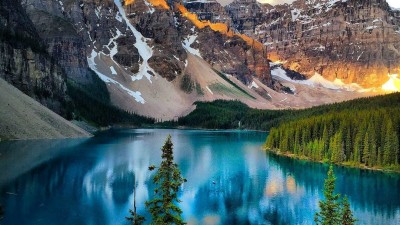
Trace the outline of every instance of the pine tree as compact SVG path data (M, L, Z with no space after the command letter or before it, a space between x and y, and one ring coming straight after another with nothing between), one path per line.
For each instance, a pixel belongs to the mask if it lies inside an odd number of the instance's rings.
M342 199L341 208L341 224L344 225L354 225L356 221L356 220L353 216L353 214L350 208L350 204L347 197L346 196Z
M136 183L136 177L135 175L134 182L134 206L133 210L129 210L129 211L131 215L132 216L125 218L129 221L131 221L131 224L134 225L140 225L144 223L145 219L145 218L137 213L136 206L136 188L137 184Z
M367 166L371 165L369 164L370 158L370 136L368 132L367 131L364 139L363 157L362 155L362 159L363 161Z
M399 145L399 141L397 135L397 133L394 128L391 120L390 119L388 123L387 123L385 139L383 149L384 153L383 154L383 164L385 165L389 165L398 164L397 160Z
M319 206L321 211L315 214L315 216L314 221L319 225L336 225L340 223L340 206L338 202L339 197L341 196L338 194L334 194L335 185L335 181L336 179L333 170L333 166L331 165L328 172L328 176L325 180L324 185L324 193L325 201L319 201Z
M171 224L180 225L185 223L181 217L182 210L176 205L180 202L177 195L180 187L186 180L182 177L179 169L177 164L173 162L173 144L171 140L171 136L169 135L166 140L164 145L161 150L162 150L162 160L161 164L153 178L153 182L154 182L156 186L155 191L155 198L145 203L152 217L152 224L156 225L167 224ZM152 165L149 169L150 170L156 169Z

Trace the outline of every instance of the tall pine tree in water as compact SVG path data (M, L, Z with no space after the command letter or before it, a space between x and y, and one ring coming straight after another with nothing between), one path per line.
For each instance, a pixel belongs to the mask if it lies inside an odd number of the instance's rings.
M336 179L333 170L333 166L331 165L328 172L328 176L324 184L324 194L325 200L319 202L320 212L316 213L314 220L318 225L336 225L340 224L341 219L340 216L340 206L338 200L340 197L340 195L334 193L335 185L335 181Z
M169 135L166 140L164 145L161 150L162 150L162 160L161 164L152 180L156 186L155 191L155 198L145 203L152 217L152 224L157 225L171 224L178 225L185 224L181 216L182 211L177 205L180 201L177 196L180 187L186 181L182 176L177 164L173 162L173 144L171 140L171 136ZM150 170L156 169L152 165L149 169Z

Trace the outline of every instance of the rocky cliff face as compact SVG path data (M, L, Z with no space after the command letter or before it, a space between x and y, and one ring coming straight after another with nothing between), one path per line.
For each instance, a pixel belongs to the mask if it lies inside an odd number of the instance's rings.
M256 79L271 87L273 86L265 50L259 43L246 36L237 35L227 31L216 30L212 22L223 22L217 25L227 29L226 22L230 20L226 13L222 16L218 15L225 10L216 2L210 5L192 2L187 4L198 10L215 12L211 23L200 27L177 7L177 1L151 0L122 1L118 0L82 0L78 1L60 0L25 0L16 3L33 31L36 40L41 43L40 50L52 60L53 66L45 65L61 77L55 84L63 86L65 93L65 80L70 79L79 84L87 84L92 82L90 68L106 83L113 104L127 110L157 117L164 117L170 110L179 115L189 110L191 103L204 97L204 90L210 90L211 96L215 92L217 96L228 98L232 93L227 95L217 95L218 90L223 90L209 78L200 80L188 79L188 74L201 74L190 70L198 66L204 67L203 59L217 70L232 75L247 85ZM193 84L197 89L197 94L189 94L178 90L188 86L193 88ZM176 110L164 104L174 98L177 103ZM207 76L218 76L214 71L208 68ZM199 60L195 60L194 56L189 61L189 54L199 56ZM221 77L215 80L226 84ZM55 89L50 85L46 84L46 89ZM167 93L171 93L161 97L159 93ZM25 75L34 73L24 70ZM190 66L189 62L200 64ZM210 88L206 85L213 85L216 89ZM52 76L42 75L47 79ZM26 56L24 61L29 62ZM11 74L18 73L12 70ZM23 66L18 64L15 68Z
M200 20L207 20L213 23L222 23L230 25L231 23L231 19L229 15L221 5L220 3L215 0L206 0L208 1L200 0L201 1L195 0L186 0L188 1L183 1L183 5L191 12L196 13L196 14Z
M19 1L9 0L5 0L0 3L0 76L28 95L34 98L46 106L59 114L66 115L65 104L67 100L64 69L47 53L44 42L40 38L33 24L21 6Z
M253 36L262 42L267 46L270 60L283 62L286 67L302 73L310 77L317 73L330 80L338 79L346 83L356 83L366 87L379 87L388 80L388 74L400 73L400 26L399 13L392 10L384 0L349 0L345 1L335 0L299 0L291 4L275 6L265 5L259 6L262 13L262 18L254 28ZM251 33L251 26L242 28L242 32ZM240 20L232 20L240 28ZM239 0L241 5L252 5ZM233 18L239 17L234 12ZM235 6L237 2L232 4L231 8Z
M202 20L200 19L204 11L187 4L194 11L190 11L182 6L178 8L179 12L178 15L184 19L183 25L186 29L185 36L193 38L191 43L194 47L199 49L201 56L215 68L227 74L233 75L247 85L252 82L252 77L256 77L267 85L273 87L273 82L271 77L269 65L266 56L266 48L259 42L245 35L237 33L229 27L229 22L224 23L218 22L214 23L209 20ZM211 1L202 3L203 7L207 9L207 5L211 3L210 7L214 15L223 9L222 6L214 7L215 2ZM212 10L216 8L219 10Z

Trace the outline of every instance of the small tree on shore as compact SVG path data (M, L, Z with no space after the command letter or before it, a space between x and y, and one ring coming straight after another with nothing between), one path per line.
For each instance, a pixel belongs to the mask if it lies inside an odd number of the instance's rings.
M171 140L171 136L169 135L166 140L162 149L162 161L154 177L153 176L153 181L156 186L155 191L155 198L145 203L152 217L152 224L158 225L165 224L171 224L180 225L185 224L181 216L182 211L177 204L181 201L178 198L178 192L180 187L186 180L182 176L177 164L173 160L173 144ZM153 166L149 166L149 170L153 170L157 167Z

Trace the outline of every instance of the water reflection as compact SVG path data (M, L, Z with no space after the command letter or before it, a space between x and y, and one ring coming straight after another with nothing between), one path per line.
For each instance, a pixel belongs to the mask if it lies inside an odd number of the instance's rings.
M128 224L125 218L133 204L133 188L137 182L136 192L138 211L147 216L144 209L144 202L152 197L153 189L150 173L147 166L161 162L160 149L167 134L171 133L175 146L175 158L187 180L180 195L185 219L190 224L312 224L318 201L322 196L322 189L327 167L319 164L302 162L267 154L259 149L265 139L266 133L162 130L120 130L103 133L97 137L69 146L63 144L47 145L51 156L32 165L28 168L12 167L7 158L0 157L0 167L5 170L10 169L18 171L12 180L0 185L0 202L6 204L6 215L4 223L12 225L37 224L111 224ZM351 169L336 168L339 191L348 195L360 224L395 224L400 218L400 194L397 190L400 186L400 179L398 175L388 175ZM38 161L36 151L41 152L42 145L33 145L27 144L32 152L26 157L23 150L19 156L25 161ZM20 145L9 143L6 147L0 144L0 152L8 152L20 149Z

